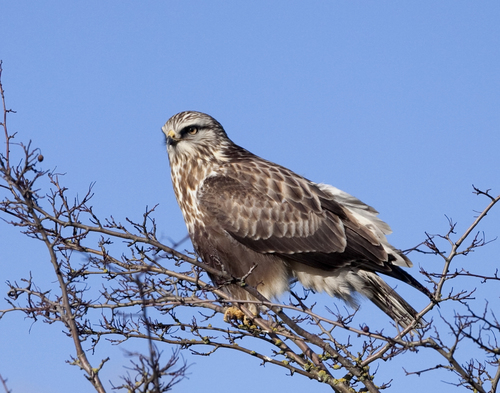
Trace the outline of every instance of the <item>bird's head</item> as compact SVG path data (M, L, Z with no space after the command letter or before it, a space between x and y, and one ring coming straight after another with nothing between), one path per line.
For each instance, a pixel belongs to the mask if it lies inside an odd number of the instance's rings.
M186 163L192 160L217 158L225 144L230 143L224 130L220 123L209 115L200 112L190 111L186 111L177 114L171 117L162 128L162 130L166 137L167 150L169 155L170 162L173 163L180 161Z

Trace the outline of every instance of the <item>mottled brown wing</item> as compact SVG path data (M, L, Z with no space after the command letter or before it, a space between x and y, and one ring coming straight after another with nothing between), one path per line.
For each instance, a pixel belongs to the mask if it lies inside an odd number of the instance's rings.
M351 216L349 212L312 183L284 168L264 161L261 165L236 164L223 175L207 177L198 194L200 205L209 214L216 219L223 229L240 242L257 252L282 254L309 265L337 266L346 260L365 259L380 264L388 258L378 239ZM341 253L343 258L337 258Z
M263 253L280 253L285 254L319 252L327 253L340 252L344 251L346 243L344 228L339 218L330 212L315 211L305 204L298 207L299 202L295 201L291 203L286 200L278 202L268 194L260 192L250 185L246 185L234 178L223 176L214 176L206 179L199 192L200 204L210 215L216 219L223 229L244 244L256 251Z

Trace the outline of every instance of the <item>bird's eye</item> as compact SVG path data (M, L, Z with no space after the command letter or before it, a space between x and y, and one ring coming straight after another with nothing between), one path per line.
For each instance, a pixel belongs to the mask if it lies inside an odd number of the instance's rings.
M198 130L198 128L193 126L192 126L188 128L187 131L188 134L193 135L197 134Z

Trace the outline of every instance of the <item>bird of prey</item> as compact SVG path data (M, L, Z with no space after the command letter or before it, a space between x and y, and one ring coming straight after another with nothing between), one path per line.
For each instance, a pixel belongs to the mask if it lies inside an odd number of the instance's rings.
M366 296L403 328L416 319L417 312L376 273L381 273L403 281L430 296L426 288L399 266L412 267L412 262L387 242L386 235L392 232L390 227L377 217L378 212L358 199L330 185L315 183L284 167L256 156L231 141L220 123L207 114L187 110L171 117L162 128L165 135L174 191L196 252L206 264L238 279L244 277L246 283L253 286L268 299L277 298L289 289L290 284L297 280L306 288L343 299L352 306L357 306L356 293ZM225 286L230 295L237 300L255 300L239 284ZM217 276L210 275L215 284L222 284Z

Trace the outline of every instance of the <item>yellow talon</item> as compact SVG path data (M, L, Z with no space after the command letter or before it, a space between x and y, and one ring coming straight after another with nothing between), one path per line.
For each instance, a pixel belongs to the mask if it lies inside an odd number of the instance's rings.
M248 318L247 317L239 308L233 306L227 308L224 314L224 321L228 323L232 321L242 321L244 325L250 326L249 325L251 324Z

